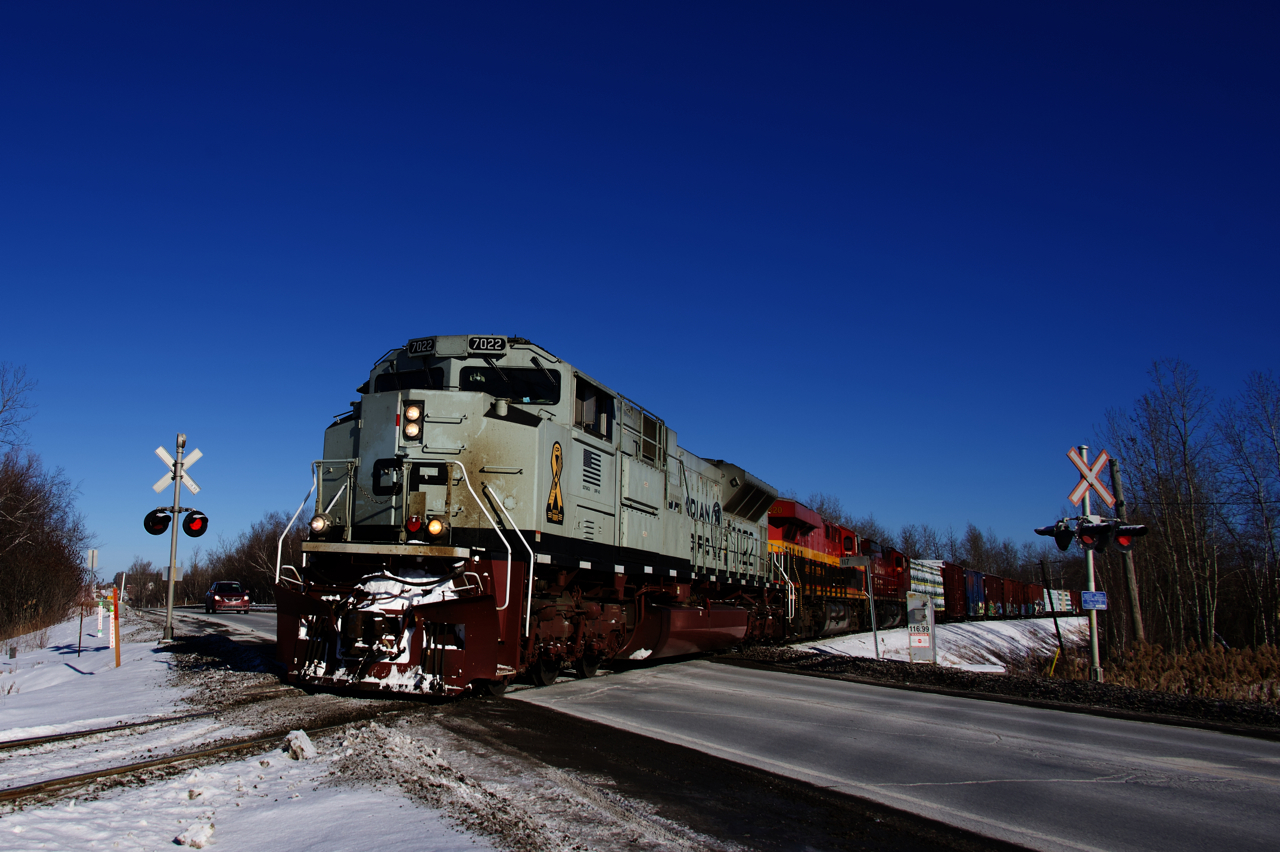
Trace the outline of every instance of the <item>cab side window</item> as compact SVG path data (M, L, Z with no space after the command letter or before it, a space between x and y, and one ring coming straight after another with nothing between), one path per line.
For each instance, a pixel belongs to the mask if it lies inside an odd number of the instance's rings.
M615 407L615 401L613 396L581 376L576 376L574 425L598 437L611 441Z

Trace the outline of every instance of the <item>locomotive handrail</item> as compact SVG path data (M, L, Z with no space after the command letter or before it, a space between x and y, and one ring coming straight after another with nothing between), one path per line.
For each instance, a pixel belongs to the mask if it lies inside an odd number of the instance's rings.
M347 484L345 481L328 505L324 511L326 514L330 512L337 501L346 490Z
M317 466L319 462L313 463L313 481L310 489L279 538L278 543L275 578L275 583L279 584L281 567L283 542L289 531L309 499L316 488L318 482L319 470Z
M507 561L506 586L503 605L496 608L496 611L502 611L506 609L509 603L509 595L511 583L511 558L512 550L510 544L493 518L484 507L483 503L479 499L469 481L464 465L458 460L441 460L446 464L457 465L462 472L463 480L477 506L484 515L499 536L507 550Z
M516 524L503 504L500 496L487 482L482 484L482 487L488 490L495 496L498 507L507 518L516 534L529 553L529 577L527 587L527 597L525 623L527 630L531 631L531 602L534 576L535 558L534 553Z
M795 588L785 569L785 562L786 554L775 553L770 554L770 563L786 582L788 589L788 620L794 619L795 615Z

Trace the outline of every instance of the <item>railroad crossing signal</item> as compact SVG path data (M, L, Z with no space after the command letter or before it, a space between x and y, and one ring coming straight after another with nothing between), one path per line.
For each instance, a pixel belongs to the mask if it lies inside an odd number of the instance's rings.
M153 486L153 490L158 493L174 482L174 470L176 463L173 457L162 447L158 447L155 451L156 455L169 467L168 473L164 476ZM192 495L197 494L201 489L191 477L188 471L189 467L201 458L202 454L199 449L195 449L183 459L182 481Z
M1081 480L1071 492L1069 498L1074 505L1079 505L1091 487L1109 508L1114 507L1116 501L1110 490L1098 479L1098 475L1109 460L1109 455L1105 450L1101 451L1091 466L1084 461L1077 449L1073 447L1067 453L1068 457L1080 472L1082 476Z

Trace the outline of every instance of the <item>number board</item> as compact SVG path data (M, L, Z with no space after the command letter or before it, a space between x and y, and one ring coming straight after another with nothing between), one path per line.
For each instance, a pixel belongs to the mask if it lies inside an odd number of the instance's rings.
M483 336L473 336L468 338L468 351L477 353L490 354L505 353L507 346L507 340L505 337Z
M407 353L411 356L430 355L435 352L436 340L434 337L425 338L410 340L406 347Z

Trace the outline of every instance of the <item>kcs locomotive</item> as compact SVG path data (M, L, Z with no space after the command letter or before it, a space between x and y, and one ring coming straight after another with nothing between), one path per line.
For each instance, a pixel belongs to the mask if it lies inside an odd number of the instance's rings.
M907 584L902 556L857 539L732 462L702 458L678 446L676 433L662 418L522 337L424 336L392 350L375 364L350 408L325 430L323 458L313 464L315 508L301 566L284 566L277 575L278 652L292 682L444 695L470 690L499 692L518 675L548 684L567 666L586 676L607 659L641 660L724 649L740 643L826 635L868 625L869 595L875 595L881 625L901 622Z

